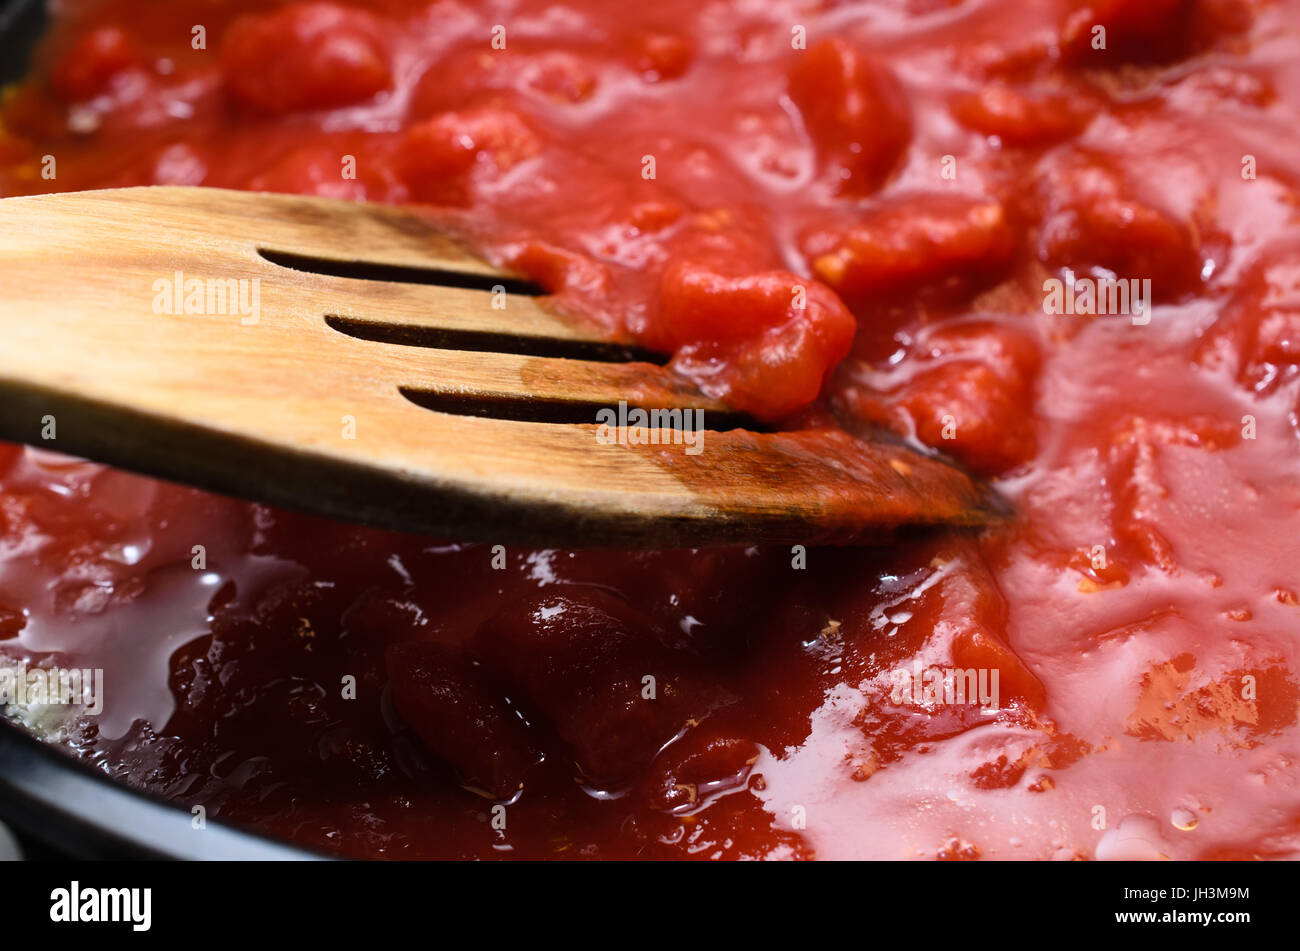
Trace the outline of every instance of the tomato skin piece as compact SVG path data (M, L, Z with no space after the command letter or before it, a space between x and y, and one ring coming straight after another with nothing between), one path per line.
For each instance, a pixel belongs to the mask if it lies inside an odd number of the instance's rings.
M953 458L978 475L995 476L1032 460L1039 448L1033 419L1034 385L1040 362L1037 344L1029 334L983 319L936 327L921 335L911 351L916 368L894 392L876 398L852 392L836 395L835 402L843 412L873 424L892 427Z
M87 100L104 91L114 77L127 69L144 66L144 52L125 30L116 26L103 26L81 35L56 63L52 70L50 81L56 92L68 101L77 102Z
M743 786L762 751L753 741L732 734L711 722L695 729L666 748L656 759L644 782L645 793L653 808L668 812L688 811L700 805L712 790L729 791Z
M1010 647L987 631L975 629L958 633L954 638L952 649L954 665L959 668L998 670L1000 701L1005 706L1009 701L1020 700L1032 711L1041 711L1046 701L1045 691L1042 684Z
M1038 241L1039 258L1051 266L1079 269L1102 268L1123 279L1149 279L1155 300L1174 300L1200 287L1201 255L1195 234L1188 225L1137 192L1132 181L1108 156L1095 152L1079 150L1047 165L1041 176L1040 189L1044 210Z
M567 745L584 779L608 789L632 780L685 725L733 699L695 671L684 657L667 648L649 620L621 599L597 587L568 585L558 593L548 592L509 603L481 627L474 644L487 665L543 715Z
M994 136L1007 145L1026 147L1040 147L1068 139L1083 130L1096 112L1096 106L1077 91L1062 92L1026 90L1006 83L990 83L977 90L954 97L951 109L954 116L966 126L990 136Z
M906 103L893 78L844 41L832 38L799 53L789 74L789 94L803 116L805 126L818 151L827 174L837 180L837 191L847 196L862 196L877 190L900 165L911 139L912 131Z
M636 64L648 82L661 82L680 78L688 69L694 56L693 45L687 37L677 34L660 32L647 34L638 38L636 46Z
M365 101L392 87L392 74L383 27L379 18L359 9L321 2L292 4L270 14L241 17L231 25L222 39L221 64L226 87L235 99L253 109L270 113L333 108Z
M917 437L931 447L950 453L978 475L996 475L1031 459L1036 449L1036 442L1024 411L1024 390L975 361L960 361L946 364L923 375L910 388L900 403L913 418Z
M286 152L280 160L247 181L246 185L250 190L310 195L356 201L369 200L374 201L389 198L398 182L390 155L396 148L396 143L367 143L358 136L337 136L328 141L305 144ZM341 176L341 156L364 156L364 160L358 161L352 176Z
M800 411L816 399L832 369L849 353L857 322L834 292L822 284L782 270L738 275L719 266L683 257L667 265L660 283L657 317L641 338L649 347L676 354L674 365L708 391L738 409L765 420L777 420Z
M1186 51L1193 0L1086 0L1067 16L1061 32L1062 52L1067 62L1082 66L1114 66L1127 62L1156 62L1172 58ZM1094 46L1100 39L1096 31L1099 27L1104 29L1105 43L1101 49Z
M466 204L471 198L474 180L507 171L540 151L540 140L517 113L500 107L484 107L456 112L444 113L416 124L407 131L399 148L398 161L399 173L414 195L422 200L452 205Z
M1047 699L1042 682L1005 640L1008 606L986 562L976 546L963 541L946 550L940 557L952 561L941 590L942 614L947 620L945 626L951 634L951 661L957 669L998 670L999 707L1005 708L1014 702L1019 702L1035 713L1040 712Z
M517 108L574 106L588 101L598 92L605 66L598 58L574 52L547 49L512 40L507 51L492 51L476 46L463 46L449 52L431 65L411 90L407 114L412 121L458 109L504 103Z
M395 708L428 749L453 764L464 784L499 800L510 800L523 786L528 772L541 759L522 720L510 709L481 671L463 653L428 640L393 644L386 651L386 664L391 681Z
M734 276L690 260L678 259L666 267L660 286L660 319L643 341L660 349L672 350L689 343L708 341L724 344L741 341L786 322L795 314L798 288L805 286L798 277L785 271Z
M1235 292L1226 302L1219 315L1196 346L1196 359L1201 365L1230 373L1241 383L1259 392L1271 392L1296 375L1300 362L1300 239L1293 238L1264 248L1257 263L1244 274Z
M877 296L904 293L952 282L964 287L996 277L1009 265L1016 237L1003 206L995 200L952 195L908 194L874 208L850 224L811 228L803 237L802 248L814 273L851 303L868 302Z

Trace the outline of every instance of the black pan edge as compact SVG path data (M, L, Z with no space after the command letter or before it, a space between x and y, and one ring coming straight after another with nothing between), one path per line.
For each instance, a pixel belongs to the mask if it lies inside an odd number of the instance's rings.
M0 0L0 84L15 81L23 76L29 64L31 55L44 30L47 20L46 0Z
M320 859L326 857L205 818L202 828L196 828L192 813L125 786L0 718L0 817L28 835L72 857L84 859L179 859L275 861Z

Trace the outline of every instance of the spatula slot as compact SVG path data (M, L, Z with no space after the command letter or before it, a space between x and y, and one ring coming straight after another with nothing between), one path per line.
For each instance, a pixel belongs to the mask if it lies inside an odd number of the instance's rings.
M329 313L324 319L328 326L341 333L359 339L399 345L472 352L485 352L615 363L642 362L663 366L668 358L637 347L605 342L522 336L484 331L423 326L376 321Z
M298 271L351 279L452 287L493 292L502 287L506 293L532 297L544 296L547 292L537 284L523 279L505 276L361 261L341 261L258 247L258 255L272 264Z
M606 409L618 410L609 404L590 401L529 399L495 394L474 394L420 389L403 386L398 389L407 400L424 408L453 415L474 416L514 421L559 424L596 424L601 421L597 413ZM700 411L706 424L702 429L708 432L721 432L740 428L761 431L762 427L744 414ZM660 426L670 429L696 428L684 425L687 419L694 420L696 415L683 412L678 419L673 419L673 414L662 414L661 408ZM631 405L629 411L639 408Z

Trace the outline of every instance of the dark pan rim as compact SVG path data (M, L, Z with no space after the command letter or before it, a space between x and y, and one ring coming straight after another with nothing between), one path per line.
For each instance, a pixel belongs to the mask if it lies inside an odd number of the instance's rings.
M58 747L42 741L10 721L0 718L0 817L32 837L74 857L86 859L284 860L316 860L328 857L207 818L201 828L195 828L194 816L183 807L165 802L98 771Z

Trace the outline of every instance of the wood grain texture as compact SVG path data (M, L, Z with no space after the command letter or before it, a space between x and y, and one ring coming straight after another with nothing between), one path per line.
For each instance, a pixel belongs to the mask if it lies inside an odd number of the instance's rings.
M981 524L992 516L987 491L959 471L904 447L852 439L842 434L707 432L701 455L687 456L680 445L601 445L592 422L544 423L430 411L401 395L402 388L454 398L616 406L620 400L650 408L693 407L720 416L726 409L654 364L406 346L343 334L326 323L329 314L368 324L594 343L601 338L548 311L545 300L510 292L504 309L493 309L491 291L328 276L282 267L260 256L260 248L348 263L361 261L507 280L512 277L473 256L414 212L335 200L159 186L0 200L0 436L231 494L384 527L471 539L552 544L661 546L732 541L864 541L898 525L917 523ZM177 274L202 281L258 281L257 322L240 313L158 313L156 284ZM56 417L57 440L40 438L44 416Z

